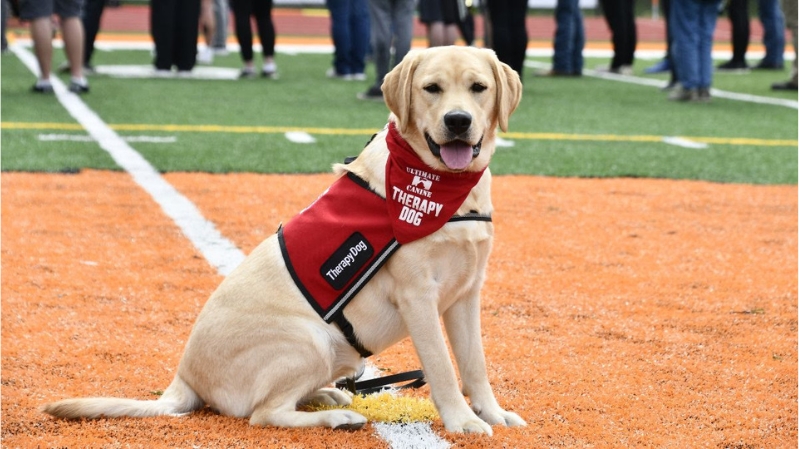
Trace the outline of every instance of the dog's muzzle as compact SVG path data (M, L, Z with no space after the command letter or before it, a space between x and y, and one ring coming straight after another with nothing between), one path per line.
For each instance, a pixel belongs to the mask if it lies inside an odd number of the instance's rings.
M449 168L453 170L462 170L466 169L473 159L479 156L481 150L483 138L482 136L477 143L473 145L459 138L458 137L468 132L471 126L472 118L470 114L464 111L457 110L448 112L445 116L443 120L448 132L452 139L442 144L436 143L429 134L425 133L426 141L431 152L438 158Z

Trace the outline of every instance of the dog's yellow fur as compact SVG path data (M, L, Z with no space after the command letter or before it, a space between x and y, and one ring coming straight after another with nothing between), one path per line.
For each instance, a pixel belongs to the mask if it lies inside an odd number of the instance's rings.
M284 262L275 236L265 239L213 293L196 321L174 380L157 401L104 398L69 399L43 406L45 412L63 418L110 416L147 416L190 413L206 404L226 415L250 418L250 424L292 427L325 426L336 428L359 428L367 419L350 410L297 411L298 403L348 404L352 398L337 389L326 388L334 379L354 374L363 361L335 325L325 323L296 288ZM491 222L469 221L449 223L433 234L402 246L344 310L362 346L376 354L410 334L430 386L432 397L447 431L492 433L491 424L526 425L518 415L501 409L489 385L480 335L479 301L493 234ZM476 171L486 168L493 153L497 127L506 130L509 116L519 104L522 84L514 71L498 61L492 51L465 47L442 47L410 52L383 82L384 97L399 131L426 164L437 170L450 169L429 150L425 135L440 144L449 138L442 117L454 109L471 115L471 127L459 137L473 146L482 139L482 149L465 170ZM384 130L368 145L354 163L334 167L339 174L349 170L368 181L373 189L385 196L385 168L388 155ZM491 174L487 169L458 212L476 211L486 215L492 212L490 193ZM461 393L438 318L442 316L463 384Z

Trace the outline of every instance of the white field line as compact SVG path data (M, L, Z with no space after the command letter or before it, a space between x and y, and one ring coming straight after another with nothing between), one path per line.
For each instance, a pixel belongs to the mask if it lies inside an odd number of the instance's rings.
M194 204L161 177L157 170L115 132L76 95L68 91L65 85L55 75L50 77L57 98L67 110L114 160L121 167L132 176L136 183L149 193L168 216L174 220L184 234L220 274L228 275L245 257L242 251L220 233L210 221L206 220ZM39 74L38 64L33 54L20 46L12 45L11 49L24 64L35 74Z
M173 219L187 237L219 273L224 276L228 275L245 257L242 251L217 231L213 224L203 217L195 205L159 175L157 171L134 149L121 138L93 111L76 95L68 91L65 85L55 76L50 76L56 96L68 111L87 131L141 187L151 195L169 217ZM407 425L384 423L374 423L376 434L387 442L392 449L428 448L445 449L451 445L436 435L429 423L415 423L411 426ZM11 45L10 48L29 69L38 76L38 64L34 56L27 50L18 45Z
M94 142L95 140L92 136L88 135L56 134L40 134L36 137L41 141L65 141L88 142ZM127 142L163 143L174 143L177 141L177 137L173 136L160 137L156 136L120 136L120 138Z
M685 138L679 137L668 136L663 138L663 142L669 144L686 148L697 149L706 149L710 146L706 143L698 142Z
M799 102L791 100L737 93L711 88L711 95L715 97L747 102L780 106L796 109L799 109ZM583 75L614 81L661 88L666 84L662 80L602 72L589 69L583 69ZM528 61L525 62L525 66L537 69L547 70L551 68L551 64L537 61Z

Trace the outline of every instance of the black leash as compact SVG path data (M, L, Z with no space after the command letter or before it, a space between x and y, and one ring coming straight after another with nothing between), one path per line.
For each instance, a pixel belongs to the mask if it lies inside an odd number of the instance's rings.
M357 381L353 378L347 378L336 382L336 387L343 390L347 390L354 394L366 395L384 391L394 388L399 389L418 388L425 385L426 381L422 370L415 370L388 376L361 381ZM392 387L392 385L402 382L409 382L400 386Z

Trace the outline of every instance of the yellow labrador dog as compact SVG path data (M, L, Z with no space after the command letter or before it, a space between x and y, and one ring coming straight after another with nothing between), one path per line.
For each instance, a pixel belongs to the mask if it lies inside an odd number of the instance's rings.
M208 406L227 416L248 417L252 425L294 427L322 426L357 430L367 419L350 410L301 411L298 406L310 403L349 405L351 396L330 386L335 379L353 375L363 365L363 356L380 352L409 335L418 354L436 406L447 431L492 434L492 425L525 426L525 420L499 406L488 380L480 332L480 294L492 240L489 160L493 154L497 128L506 129L509 117L521 100L521 83L516 73L497 59L492 51L465 47L440 47L411 52L385 79L382 88L391 113L388 126L371 141L354 162L334 167L340 175L336 183L350 182L367 193L364 202L387 203L392 222L380 225L391 230L387 245L359 230L338 241L333 233L320 232L334 242L331 256L318 263L304 260L303 246L311 235L291 221L257 247L211 296L194 325L174 380L159 399L150 401L114 398L69 399L45 405L42 411L62 418L179 415ZM310 300L317 295L315 283L334 292L337 301L347 292L343 302L321 305ZM442 317L463 384L461 392L438 317ZM346 199L343 206L333 206L331 214L353 207L361 199ZM379 261L370 267L359 265L366 254ZM310 215L308 222L316 221L310 207L295 219ZM305 264L313 267L305 280L300 273ZM332 186L317 202L338 191ZM359 269L369 274L360 278L352 274Z

